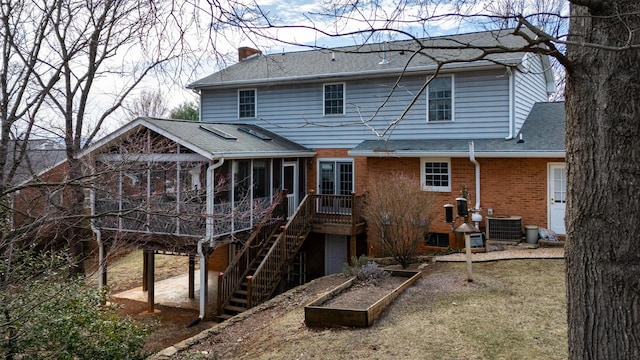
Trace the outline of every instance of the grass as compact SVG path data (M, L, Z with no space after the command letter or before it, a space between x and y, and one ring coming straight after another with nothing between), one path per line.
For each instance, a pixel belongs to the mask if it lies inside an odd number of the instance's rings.
M565 282L564 281L564 260L510 260L497 262L473 264L475 282L467 283L464 263L437 264L433 270L401 295L372 327L363 329L313 329L305 327L303 309L299 307L262 324L243 324L248 328L261 329L251 334L244 333L237 343L223 348L207 348L205 343L179 358L197 358L202 351L218 354L220 359L471 359L567 359ZM215 344L218 340L210 337L209 344Z

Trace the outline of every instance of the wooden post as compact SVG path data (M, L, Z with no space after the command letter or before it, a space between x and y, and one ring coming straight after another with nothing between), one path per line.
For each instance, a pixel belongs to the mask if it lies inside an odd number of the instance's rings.
M223 278L224 273L220 272L218 273L217 294L217 300L216 304L217 314L219 316L223 314L222 303L223 280Z
M473 281L472 272L472 257L471 248L470 233L465 232L464 235L465 240L466 256L466 265L467 279L468 283Z
M246 277L247 283L247 309L253 308L252 307L252 299L253 287L252 278L254 278L250 275Z
M195 297L195 258L193 255L189 255L188 262L188 296L190 299L194 299Z
M147 277L148 299L148 305L147 310L149 313L153 313L155 309L154 308L154 284L155 266L154 262L155 258L154 250L147 250L148 261L147 262L148 267L147 272Z
M148 287L147 286L147 282L148 258L148 254L146 250L147 249L143 250L143 265L142 284L142 289L143 291L147 291Z
M350 260L352 257L356 257L359 255L355 252L357 252L356 241L357 237L353 232L350 237L349 256L348 261L350 264Z
M103 271L102 272L102 284L103 286L107 286L107 279L108 265L107 256L104 256L102 266ZM104 246L104 253L107 254L108 252L107 246L105 244Z

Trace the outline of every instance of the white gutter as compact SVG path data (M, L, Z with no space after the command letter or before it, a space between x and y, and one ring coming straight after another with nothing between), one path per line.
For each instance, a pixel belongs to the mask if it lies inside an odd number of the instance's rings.
M200 310L199 317L192 321L188 326L193 326L206 317L206 309L208 300L207 275L207 257L203 250L203 244L208 241L210 242L209 246L214 247L213 228L213 221L211 216L206 216L206 233L204 237L197 242L197 251L200 261L200 299L199 308ZM218 162L208 167L206 171L206 184L206 211L207 215L212 215L214 202L214 170L218 168L224 164L224 157L221 157Z
M468 156L468 152L466 151L449 152L443 151L439 152L435 151L376 151L370 150L354 151L348 151L348 155L354 157L358 156L369 157L407 158L416 157L441 157L464 158ZM519 152L509 151L497 151L495 152L483 152L474 154L476 158L566 158L566 151L523 151Z

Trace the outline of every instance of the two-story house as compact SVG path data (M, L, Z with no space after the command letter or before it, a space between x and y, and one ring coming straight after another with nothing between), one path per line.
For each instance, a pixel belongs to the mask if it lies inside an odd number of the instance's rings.
M527 43L513 29L325 49L267 54L251 48L239 48L239 62L188 85L201 94L200 122L189 122L140 118L109 135L81 154L95 178L91 199L94 231L102 253L106 239L127 237L147 249L144 285L151 288L148 302L153 303L153 252L164 251L200 258L200 282L206 290L208 268L219 271L217 313L221 319L266 300L279 287L340 271L351 256L379 254L374 245L379 234L367 233L361 213L364 193L379 179L398 171L417 179L425 200L425 214L435 218L420 250L464 247L444 217L444 205L455 202L464 186L469 192L469 207L486 219L477 224L491 239L519 241L524 225L536 225L564 233L565 166L563 104L546 102L555 88L548 57L520 51ZM201 318L206 316L209 303L205 290L200 295ZM190 262L190 294L193 298L194 262Z
M549 95L556 90L548 56L519 51L528 43L511 29L464 34L416 40L396 41L319 50L265 54L250 48L239 48L239 62L187 86L201 93L201 122L248 123L262 127L315 151L315 157L306 163L305 187L294 192L310 191L320 195L363 194L372 182L393 172L401 172L419 178L422 191L431 193L436 219L444 220L443 205L455 202L464 186L470 193L469 206L485 217L479 226L483 231L490 222L490 238L519 241L523 226L532 224L564 234L564 196L565 188L563 103L548 103ZM316 271L307 255L308 272L334 272L361 248L369 253L377 251L351 235L327 232L312 234L314 241L307 244L307 253L324 259L324 269ZM464 246L447 223L435 220L422 249ZM378 234L368 234L370 240Z

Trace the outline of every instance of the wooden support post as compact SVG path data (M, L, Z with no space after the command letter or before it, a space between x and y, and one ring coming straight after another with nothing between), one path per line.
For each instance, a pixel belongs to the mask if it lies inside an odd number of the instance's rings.
M154 289L155 263L155 255L153 250L146 250L148 259L147 262L147 282L148 302L147 311L152 314L155 311L154 306L154 297L155 293Z
M195 258L193 255L189 255L188 262L188 295L189 299L194 299L195 297Z
M356 257L358 256L356 246L356 241L357 237L356 235L352 233L350 237L349 252L349 257L347 260L349 264L352 257Z
M103 268L102 275L102 284L103 286L107 286L107 277L108 265L107 258L105 255L105 258L103 259L102 270ZM106 251L105 252L106 254Z
M223 278L224 273L223 272L219 272L218 274L218 278L217 289L218 287L217 294L216 307L218 316L222 314L223 314L222 304Z
M253 277L250 275L246 277L247 283L247 309L253 308L252 307L252 301L253 285L252 281Z
M200 285L201 311L206 318L208 312L207 310L209 302L208 281L208 251L201 259L200 269L201 277Z
M148 254L146 250L147 249L143 250L143 265L142 284L142 289L143 291L147 291L148 287L147 286L147 281L148 273L147 275L148 265Z
M467 279L468 283L473 281L472 270L472 258L471 247L470 234L468 233L464 233L466 252L466 265Z

